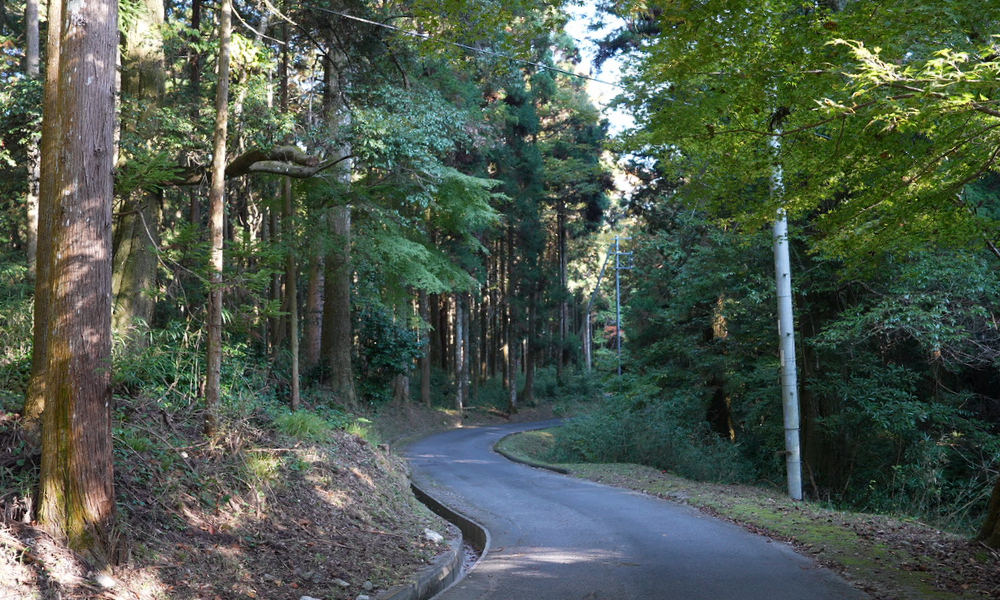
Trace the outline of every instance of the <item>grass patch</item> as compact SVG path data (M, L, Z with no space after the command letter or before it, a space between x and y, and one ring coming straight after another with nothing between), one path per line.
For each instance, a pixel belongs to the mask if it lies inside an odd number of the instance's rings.
M553 466L558 462L554 455L555 447L555 436L550 428L545 430L535 430L512 435L504 438L496 446L497 450L517 460L525 462L538 462Z
M304 441L319 441L327 438L334 427L330 422L316 414L308 411L302 410L279 415L275 420L275 427L282 433L293 438Z

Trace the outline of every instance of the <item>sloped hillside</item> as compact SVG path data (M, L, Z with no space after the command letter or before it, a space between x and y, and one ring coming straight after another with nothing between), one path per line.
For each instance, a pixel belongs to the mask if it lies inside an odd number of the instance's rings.
M34 462L24 455L16 418L8 414L0 427L0 500L4 510L0 530L0 598L141 598L202 599L257 598L297 600L303 596L336 600L371 595L405 580L447 547L427 540L425 528L453 537L451 527L416 501L410 492L404 463L362 427L350 427L352 434L315 415L299 422L259 411L231 424L226 434L210 444L198 432L196 423L148 406L121 406L115 429L121 563L109 572L113 582L95 572L24 520L30 506L22 490L30 486Z

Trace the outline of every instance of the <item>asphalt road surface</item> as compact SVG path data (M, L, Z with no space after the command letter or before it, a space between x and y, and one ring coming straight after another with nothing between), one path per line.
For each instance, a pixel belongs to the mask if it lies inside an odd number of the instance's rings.
M510 462L491 450L493 445L507 434L554 424L536 423L460 429L438 434L406 447L415 483L442 502L477 521L491 532L491 547L485 558L463 579L434 600L858 600L869 598L836 575L793 551L791 547L751 533L686 506Z

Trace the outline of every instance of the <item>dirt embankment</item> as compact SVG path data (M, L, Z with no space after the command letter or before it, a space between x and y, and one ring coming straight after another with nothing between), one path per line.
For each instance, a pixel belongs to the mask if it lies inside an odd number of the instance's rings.
M272 415L251 414L212 442L202 438L198 420L136 404L119 411L123 416L115 425L120 562L101 574L30 523L30 498L22 492L31 485L35 462L20 455L23 447L16 421L10 414L0 425L0 599L106 598L115 600L190 599L224 600L235 599L299 600L303 596L328 600L353 600L405 582L447 548L447 540L458 532L418 502L409 489L406 465L391 451L389 443L417 434L464 425L507 422L507 416L480 410L469 411L462 420L454 411L427 409L419 406L389 407L360 420L364 436L333 429L299 439L276 431ZM443 544L428 539L426 528L446 536ZM540 418L532 413L514 419Z

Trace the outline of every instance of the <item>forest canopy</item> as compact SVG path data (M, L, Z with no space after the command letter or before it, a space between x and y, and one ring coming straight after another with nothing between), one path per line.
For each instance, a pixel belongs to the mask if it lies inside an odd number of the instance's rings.
M782 414L772 222L787 219L791 265L805 496L849 508L911 514L1000 545L1000 397L997 393L1000 199L1000 7L991 2L828 0L653 0L598 3L593 14L597 62L620 61L623 73L613 108L630 114L633 125L614 137L587 89L594 75L566 28L569 5L559 0L329 1L301 4L246 0L101 0L84 24L73 3L6 0L0 6L0 300L5 340L0 356L0 410L18 414L25 455L40 456L40 521L98 560L112 555L113 488L115 397L176 415L214 440L247 414L309 410L342 415L413 401L463 410L479 405L508 414L548 396L591 401L560 435L562 453L575 460L635 461L701 479L755 483L782 479L786 427ZM74 69L83 65L101 93L83 94ZM74 515L80 490L96 494L91 514ZM105 466L57 474L56 462Z

